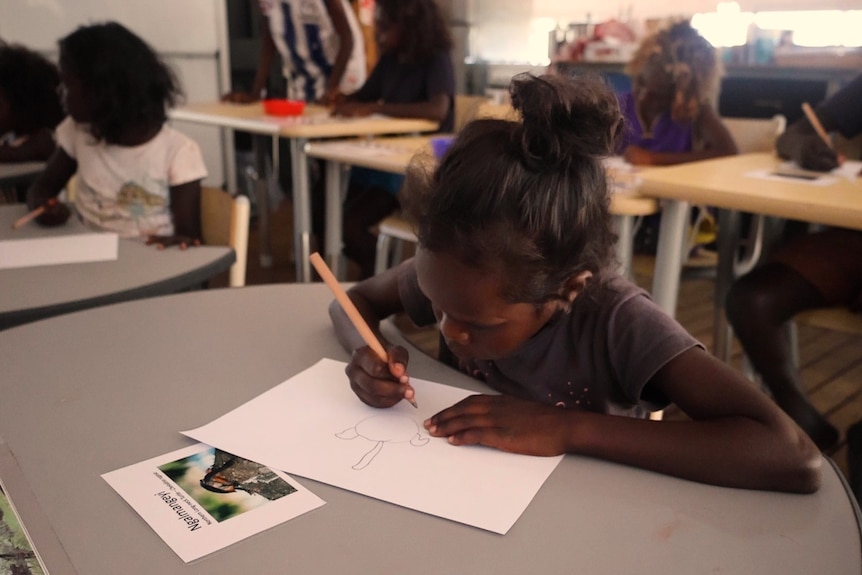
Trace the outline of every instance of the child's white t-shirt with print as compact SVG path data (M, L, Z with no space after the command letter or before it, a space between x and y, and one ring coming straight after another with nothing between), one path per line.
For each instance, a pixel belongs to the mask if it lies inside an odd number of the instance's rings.
M78 163L75 207L85 223L98 229L115 232L125 238L174 235L174 228L170 206L170 187L203 179L207 173L200 149L195 141L167 125L152 139L141 145L128 147L96 142L86 127L67 117L56 129L58 145Z

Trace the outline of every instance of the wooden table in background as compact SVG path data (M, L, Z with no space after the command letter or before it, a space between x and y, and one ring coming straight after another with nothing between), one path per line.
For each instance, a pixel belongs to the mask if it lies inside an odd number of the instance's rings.
M353 166L368 168L396 174L405 174L409 163L417 153L423 153L431 157L430 140L435 136L419 136L415 137L401 137L379 138L372 140L349 140L313 142L306 145L305 152L310 157L326 160L327 212L325 250L327 259L338 275L342 241L342 203L347 181L342 180L346 168ZM612 195L611 211L614 216L618 234L617 255L621 270L630 274L633 243L633 221L636 216L648 215L658 212L658 202L654 199L641 196L636 190L636 186L622 186L623 180L636 183L636 175L626 175L619 178L619 184Z
M272 148L274 169L278 174L278 138L289 138L292 170L292 192L294 220L294 246L298 282L310 282L311 272L309 261L311 226L310 183L305 146L309 140L426 132L436 130L439 124L425 120L373 116L362 118L340 118L330 116L326 108L318 106L306 106L303 116L293 117L278 117L265 115L261 103L243 105L217 102L190 104L172 111L170 116L174 120L200 123L249 132L255 135L258 147L256 156L260 157L263 141L268 137ZM261 264L267 267L271 262L271 247L267 190L258 185L259 231L261 238ZM259 168L258 173L262 176L265 172Z
M770 153L752 153L641 171L641 194L664 200L653 286L653 298L670 315L675 315L683 253L684 240L687 230L690 204L699 204L721 208L719 223L719 262L715 294L716 317L714 351L719 358L726 355L726 322L723 311L725 298L733 279L733 253L738 243L738 212L748 212L840 227L862 229L862 177L848 178L833 176L834 182L827 185L814 185L803 180L782 177L780 181L749 175L755 173L772 173L782 161Z

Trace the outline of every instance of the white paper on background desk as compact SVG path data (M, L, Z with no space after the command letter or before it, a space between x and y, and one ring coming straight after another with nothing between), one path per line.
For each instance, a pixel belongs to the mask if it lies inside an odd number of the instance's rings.
M254 462L238 458L203 444L197 444L101 475L129 504L183 561L189 562L321 506L325 502L306 489L293 478ZM234 489L229 492L213 492L200 485L209 473L208 483Z
M404 148L399 148L393 145L379 144L373 140L369 141L349 141L345 142L339 141L328 142L317 144L320 148L324 148L330 151L349 154L355 157L375 157L396 155L404 152Z
M795 162L786 161L781 163L773 170L766 169L754 170L745 174L748 177L801 184L821 187L831 185L842 179L856 180L862 177L862 161L845 161L841 166L827 173L814 172L800 168ZM810 176L814 179L794 176L795 173L805 176Z
M73 214L64 225L50 228L42 227L33 220L15 231L11 223L27 213L26 207L21 205L17 207L8 206L1 212L0 223L0 269L8 269L74 263L81 263L117 260L119 250L119 239L117 233L95 231L87 227Z
M470 391L412 378L419 410L404 401L389 409L375 409L362 404L351 390L344 372L345 364L325 358L311 367L207 425L183 433L198 440L278 469L423 512L502 534L507 532L523 512L562 457L534 457L512 454L480 446L451 446L446 439L429 437L422 424L426 418L470 395Z

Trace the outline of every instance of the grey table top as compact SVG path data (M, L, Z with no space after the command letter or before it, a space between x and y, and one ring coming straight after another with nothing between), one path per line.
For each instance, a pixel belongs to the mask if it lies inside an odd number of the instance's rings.
M176 248L159 250L140 241L120 239L117 260L20 268L0 269L0 329L77 310L135 299L173 293L201 285L213 276L228 269L236 259L232 248L220 246L203 246L182 251ZM50 234L62 233L62 228L44 229L33 223L17 231L11 231L11 223L26 212L24 205L1 205L0 210L0 242L17 237L46 237Z
M502 536L389 504L304 478L303 484L326 501L327 505L186 565L99 476L103 473L184 447L192 442L178 431L202 425L312 365L322 356L347 361L330 327L326 308L332 296L322 284L285 284L196 292L142 300L62 316L0 332L2 367L0 414L0 475L52 574L221 573L429 573L654 573L859 574L862 567L858 511L835 467L825 464L823 488L815 494L803 496L712 487L583 457L566 456L509 533ZM481 384L413 350L409 369L417 377L482 391ZM391 325L384 325L388 338L400 339Z
M26 181L33 178L43 171L46 164L42 162L18 162L14 163L0 163L0 184L12 184L21 181Z

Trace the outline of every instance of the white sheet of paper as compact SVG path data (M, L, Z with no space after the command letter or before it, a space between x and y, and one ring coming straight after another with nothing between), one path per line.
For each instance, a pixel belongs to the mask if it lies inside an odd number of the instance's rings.
M840 179L856 180L862 176L862 161L854 161L848 160L836 169L825 173L815 172L802 169L795 162L787 161L780 163L775 170L755 170L746 174L747 177L791 182L816 186L827 186L836 182Z
M0 215L0 269L7 269L39 266L117 260L120 242L116 233L94 231L88 228L73 215L64 225L52 228L41 227L34 220L16 230L12 230L11 226L14 221L27 213L26 206L7 206Z
M184 562L189 562L323 505L324 501L306 489L294 479L279 471L265 468L251 461L231 461L230 466L223 463L231 454L219 454L209 445L198 444L101 475L135 510ZM216 457L221 458L218 468L209 480L215 483L241 479L232 492L217 493L203 488L200 483L216 463Z
M830 185L838 181L837 178L830 175L820 174L809 176L807 172L788 166L784 168L782 164L777 170L762 169L750 171L745 174L746 177L768 180L784 182L821 187ZM793 175L796 173L800 175Z
M344 372L345 364L325 358L313 366L207 425L183 433L198 440L272 467L416 510L499 533L504 535L520 516L562 457L534 457L512 454L479 446L452 446L445 439L429 437L422 424L426 418L472 394L466 390L412 378L419 410L404 401L387 410L368 407L357 399L349 386Z

